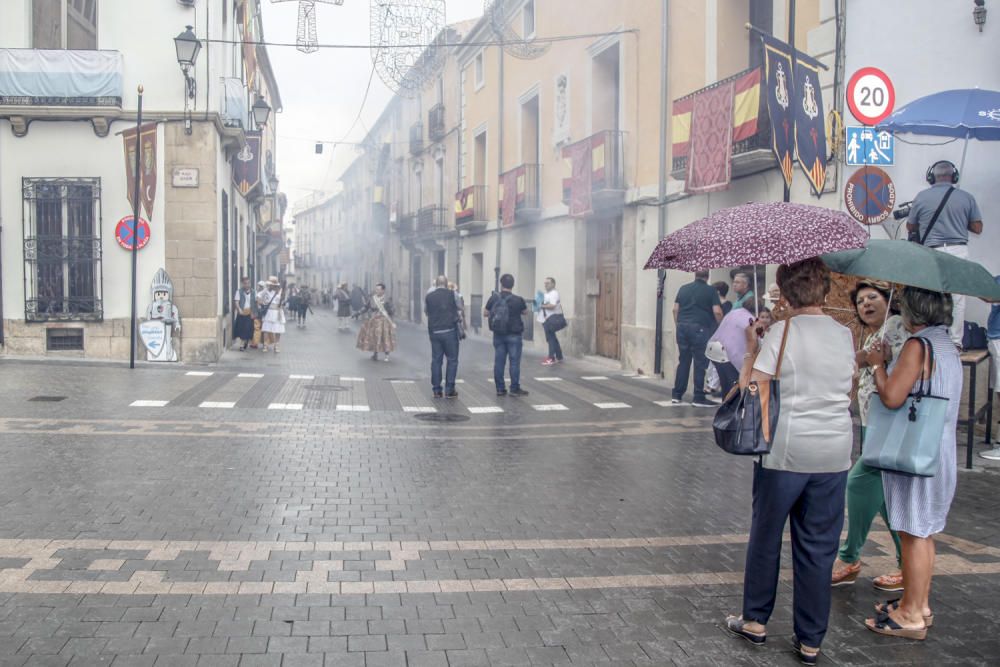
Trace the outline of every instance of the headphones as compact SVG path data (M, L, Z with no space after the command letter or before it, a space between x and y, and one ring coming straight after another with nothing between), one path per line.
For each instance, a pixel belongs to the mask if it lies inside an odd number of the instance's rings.
M927 182L933 186L936 182L936 178L933 172L934 172L935 167L942 164L950 166L952 170L951 182L956 185L959 181L959 170L953 163L947 160L940 160L931 165L927 170L925 177Z

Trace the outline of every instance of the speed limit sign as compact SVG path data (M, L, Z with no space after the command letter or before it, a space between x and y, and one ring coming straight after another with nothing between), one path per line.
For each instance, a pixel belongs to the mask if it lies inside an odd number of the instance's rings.
M849 81L846 90L847 104L854 117L863 124L873 126L878 124L892 113L895 101L895 93L894 88L887 74L878 68L872 67L865 67L855 72Z

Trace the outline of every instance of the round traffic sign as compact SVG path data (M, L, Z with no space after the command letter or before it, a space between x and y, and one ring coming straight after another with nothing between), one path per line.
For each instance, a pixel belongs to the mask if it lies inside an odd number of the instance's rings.
M869 225L878 224L888 218L894 206L896 198L895 187L889 175L884 171L876 167L865 167L855 172L848 180L845 189L845 202L848 213L860 222Z
M892 113L895 101L895 92L891 81L886 73L876 67L866 67L860 69L853 74L848 83L846 90L846 98L847 104L853 116L859 121L866 125L876 125Z
M132 251L133 247L135 235L135 230L133 222L133 216L129 215L120 219L117 224L115 230L115 238L121 248ZM149 223L144 219L140 217L138 228L138 250L144 248L149 241L150 235L150 230Z

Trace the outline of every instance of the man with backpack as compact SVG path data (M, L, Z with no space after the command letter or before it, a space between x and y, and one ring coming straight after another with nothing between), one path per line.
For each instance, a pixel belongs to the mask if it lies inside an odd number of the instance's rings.
M513 275L505 274L500 277L501 292L492 294L485 307L484 315L493 334L493 343L495 351L494 370L494 378L498 396L526 396L528 392L520 388L520 363L523 344L524 325L522 315L527 308L524 299L512 293L515 281ZM509 369L511 383L509 393L505 384L504 373L508 357L510 361Z

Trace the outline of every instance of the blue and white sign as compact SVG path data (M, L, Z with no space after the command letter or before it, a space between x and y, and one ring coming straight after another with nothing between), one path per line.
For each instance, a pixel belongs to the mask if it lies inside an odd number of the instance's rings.
M848 126L846 130L846 147L845 154L847 166L894 166L894 150L895 142L893 133L888 130L869 127L855 126Z

